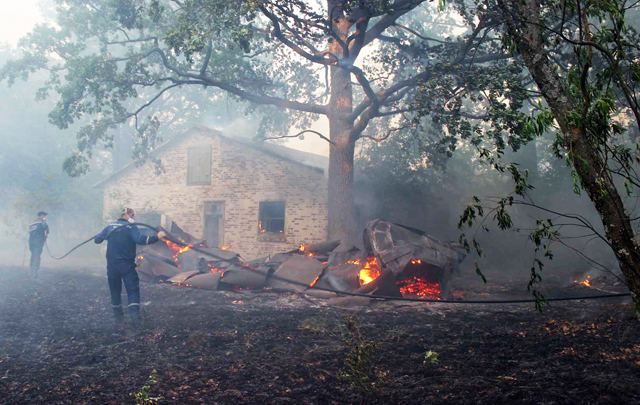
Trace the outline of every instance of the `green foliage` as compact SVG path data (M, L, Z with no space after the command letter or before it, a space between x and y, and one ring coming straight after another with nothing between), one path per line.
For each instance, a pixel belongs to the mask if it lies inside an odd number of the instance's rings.
M638 19L640 5L618 0L582 2L551 1L542 5L540 29L545 42L544 55L536 55L537 60L546 59L555 65L549 76L558 75L563 86L563 105L557 108L566 108L568 120L561 117L562 128L577 128L574 132L557 134L552 146L556 157L565 161L569 167L573 190L577 195L585 185L584 173L597 172L594 179L588 179L598 187L598 192L589 191L589 196L597 206L616 197L606 182L611 176L627 196L637 193L639 184L637 153L632 150L633 141L627 132L630 126L640 125L637 119L640 105L635 83L640 75L638 65ZM423 119L428 117L443 127L442 148L449 156L461 145L469 144L475 147L478 159L484 161L500 173L508 173L513 181L513 190L507 197L492 197L492 206L485 206L484 211L493 213L492 219L500 230L508 230L514 227L511 212L515 196L523 199L515 202L540 209L532 200L541 196L539 189L534 189L527 169L505 159L507 147L514 151L556 129L556 115L542 100L549 94L551 78L537 76L533 83L517 52L530 46L527 42L532 37L520 36L533 8L528 4L480 2L475 17L480 21L487 16L483 10L497 8L496 23L503 26L505 20L520 18L510 32L488 29L480 31L486 41L480 41L474 46L490 48L492 43L501 43L501 53L509 62L498 58L484 66L467 69L450 68L445 74L433 76L423 83L416 101ZM559 229L548 219L539 219L529 236L536 254L547 260L553 257L548 244L560 238ZM459 228L485 227L482 206L478 197L474 197L460 215ZM528 288L541 303L544 297L533 288L541 280L542 260L535 259ZM467 250L482 254L476 239L462 233L460 240ZM582 132L587 141L589 150L576 150L576 131ZM583 27L579 17L583 11L589 18L589 27ZM634 210L637 204L629 197L628 210ZM577 26L581 28L565 31L556 27ZM515 9L527 9L522 15L516 14ZM630 23L632 17L637 24Z
M376 359L380 347L379 343L368 339L364 336L360 327L355 319L348 316L345 320L346 333L344 339L345 345L348 351L345 358L343 367L338 374L338 378L348 384L350 388L363 398L373 397L383 386L385 382L385 375L378 370L376 366Z
M153 369L146 382L141 388L134 392L129 394L134 400L137 405L147 405L156 404L160 402L164 398L161 396L151 396L150 393L153 385L157 384L157 370Z
M425 352L423 359L423 364L424 366L431 365L437 365L439 362L439 357L438 353L430 350L429 350Z
M559 232L550 218L543 220L537 220L535 229L529 235L535 246L535 252L538 253L542 252L544 258L549 260L553 259L553 254L551 248L551 244L554 240L558 240L560 236ZM530 278L527 287L528 291L531 291L536 300L536 308L541 312L546 302L544 295L534 287L542 281L542 271L545 264L536 256L533 264L530 269Z

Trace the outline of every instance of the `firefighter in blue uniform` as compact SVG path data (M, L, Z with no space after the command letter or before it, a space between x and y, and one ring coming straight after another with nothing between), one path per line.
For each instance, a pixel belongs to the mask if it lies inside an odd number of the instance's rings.
M49 228L46 222L47 217L47 213L43 211L37 212L37 218L29 227L29 248L31 253L30 264L30 269L31 275L35 278L37 277L39 268L40 268L41 256L43 248L49 233Z
M150 235L141 231L137 226L133 225L135 213L132 208L125 208L117 221L108 225L98 234L94 238L94 243L99 244L106 240L108 241L106 254L108 283L110 291L112 307L116 321L120 322L124 319L124 315L121 300L122 283L126 287L128 301L128 312L132 321L140 321L140 297L139 278L135 269L136 245L146 245L154 243L167 236L162 230L155 235Z

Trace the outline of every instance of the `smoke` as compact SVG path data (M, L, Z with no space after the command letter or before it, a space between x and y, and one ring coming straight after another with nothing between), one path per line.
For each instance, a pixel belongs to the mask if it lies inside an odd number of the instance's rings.
M367 149L358 163L358 172L356 176L356 205L360 224L377 217L424 230L428 234L442 240L457 241L463 231L469 241L475 239L481 247L482 256L473 253L469 254L462 267L463 274L475 276L475 263L495 281L510 279L521 280L525 286L536 257L544 263L542 277L566 279L577 273L591 271L606 272L618 272L618 266L613 253L605 242L579 222L559 215L568 214L580 217L592 224L596 232L604 234L599 216L587 196L574 193L569 169L561 162L552 159L544 149L544 139L539 146L531 144L519 152L507 155L504 159L517 163L521 168L529 171L529 180L534 187L529 194L529 201L545 209L516 205L508 208L513 222L512 229L502 231L496 226L495 213L490 211L492 201L513 191L513 182L509 175L499 173L475 160L471 153L461 150L446 162L445 166L398 164L398 147L392 139L388 144ZM550 219L560 232L559 240L541 245L537 250L529 234L539 225L538 220ZM465 207L472 202L472 196L479 196L485 209L485 218L477 218L475 227L468 229L458 229L458 223ZM553 258L544 257L544 245L548 246Z

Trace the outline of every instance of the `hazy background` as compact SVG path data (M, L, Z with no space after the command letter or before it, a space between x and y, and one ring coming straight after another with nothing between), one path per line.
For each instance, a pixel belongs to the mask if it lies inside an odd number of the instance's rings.
M39 209L48 211L51 230L49 245L54 254L59 255L97 232L103 224L100 190L92 186L131 160L132 132L124 126L116 136L115 149L96 152L91 173L79 178L70 178L62 170L62 163L75 145L74 128L62 131L49 124L47 115L54 101L37 101L35 94L45 76L34 75L28 82L18 82L10 88L4 83L0 84L0 140L3 146L0 152L0 185L3 197L0 201L0 258L4 263L21 265L28 262L27 227ZM381 144L361 144L356 174L358 216L362 226L370 218L379 217L417 227L436 237L447 240L456 240L460 234L456 226L461 212L473 195L498 196L513 189L509 177L499 174L475 160L473 153L463 145L455 156L438 167L421 165L421 150L426 147L421 139L402 137ZM551 135L509 157L531 170L533 183L538 190L538 202L552 209L579 213L599 225L599 220L588 199L572 193L569 172L563 164L550 155ZM496 280L500 275L526 279L533 259L533 250L526 231L534 226L538 212L522 209L515 211L514 219L522 233L493 231L476 234L487 255L479 262ZM168 139L180 129L202 124L220 128L228 135L255 136L259 117L241 114L239 106L230 100L199 89L186 89L181 96L199 106L198 113L181 117L177 125L166 128L162 138ZM580 250L609 269L617 269L613 255L601 241L581 237L580 232L567 228L571 248L559 246L554 249L556 257L545 269L546 274L559 274L567 277L598 267L572 249ZM46 1L27 0L5 6L0 18L0 64L10 57L19 38L53 12ZM68 261L55 263L43 253L43 266L62 265L102 265L102 254L96 246L83 248ZM308 134L304 140L294 139L286 142L287 146L327 155L328 143ZM328 135L327 122L317 121L312 128ZM465 272L472 274L475 257L469 257L464 264ZM162 108L172 109L170 102Z

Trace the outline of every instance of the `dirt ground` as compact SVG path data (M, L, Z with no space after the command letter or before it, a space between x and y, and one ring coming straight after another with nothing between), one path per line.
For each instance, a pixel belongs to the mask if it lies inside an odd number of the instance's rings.
M214 292L154 284L142 284L145 323L138 331L130 327L123 333L114 333L104 273L79 269L43 270L38 282L30 282L22 268L0 268L0 403L133 403L136 392L140 401L160 397L160 403L543 403L640 403L640 323L632 318L628 299L557 303L538 314L531 304L493 306L469 305L375 303L356 307L328 306L326 300L273 292Z

